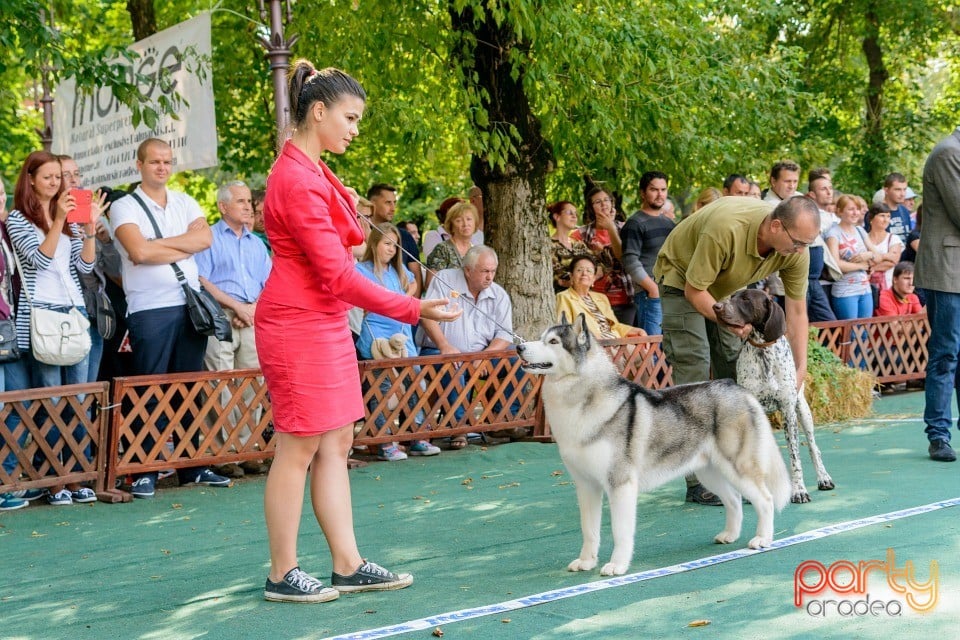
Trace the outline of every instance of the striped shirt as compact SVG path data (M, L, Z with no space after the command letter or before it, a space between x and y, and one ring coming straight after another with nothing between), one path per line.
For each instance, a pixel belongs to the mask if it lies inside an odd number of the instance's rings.
M30 304L27 300L26 292L28 291L36 306L40 308L49 308L60 306L39 301L36 286L38 272L56 268L56 261L40 251L40 230L17 210L12 210L6 222L7 231L22 269L20 275L22 286L17 306L16 322L18 347L23 350L30 349ZM79 236L81 230L79 225L71 224L70 228L73 233L69 241L70 245L69 274L63 273L63 280L76 290L67 292L72 300L83 300L78 273L91 273L95 264L84 262L80 256L83 242Z

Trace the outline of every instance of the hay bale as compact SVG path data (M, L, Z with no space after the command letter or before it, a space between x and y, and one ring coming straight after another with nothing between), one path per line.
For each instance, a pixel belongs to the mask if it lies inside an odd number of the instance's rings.
M869 372L849 367L832 352L816 340L816 330L812 328L808 348L808 362L805 386L805 395L812 411L815 424L865 417L872 413L873 391L877 383L875 376Z

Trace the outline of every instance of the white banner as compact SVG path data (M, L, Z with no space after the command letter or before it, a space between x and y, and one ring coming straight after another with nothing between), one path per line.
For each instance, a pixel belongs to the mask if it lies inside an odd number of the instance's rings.
M204 12L196 17L153 35L128 47L140 56L134 61L135 71L152 79L148 85L140 84L139 89L159 114L158 100L165 95L172 100L174 92L184 98L177 110L178 119L161 113L153 130L142 123L134 130L130 110L116 99L108 88L98 88L91 96L77 93L75 79L67 79L58 86L55 95L52 149L54 153L72 155L82 173L84 186L90 188L127 184L140 180L136 165L136 149L143 140L154 137L167 141L173 147L175 171L217 166L217 144L212 72L208 61L212 58L210 13ZM170 82L161 87L160 76L163 69L170 71Z

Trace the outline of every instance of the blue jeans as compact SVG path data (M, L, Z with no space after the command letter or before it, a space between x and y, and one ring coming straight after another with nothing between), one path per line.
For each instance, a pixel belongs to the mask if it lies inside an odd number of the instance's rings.
M873 301L871 292L867 291L865 294L842 297L833 297L832 302L837 320L845 320L872 317L873 311Z
M650 298L648 293L641 289L634 297L635 304L637 309L636 314L635 326L641 328L649 335L662 335L662 309L660 297Z
M930 327L930 334L927 345L929 357L926 372L924 421L926 425L925 430L929 441L940 439L950 442L950 430L953 421L951 409L952 395L956 395L960 403L960 368L958 364L960 352L960 293L926 290L927 310Z
M0 388L4 391L12 391L30 388L29 373L25 361L21 359L0 365ZM5 421L6 427L12 434L22 421L20 416L16 411L12 411ZM17 458L12 452L2 461L2 468L8 475L17 467ZM25 430L17 439L16 446L23 447L27 434Z
M90 329L89 328L91 339L91 350L88 359L88 370L86 382L96 382L98 379L99 370L104 348L104 341L96 325L96 318L92 318Z
M814 322L833 321L837 319L836 315L831 307L829 299L824 291L822 286L818 279L808 279L807 304L808 322Z
M89 366L89 355L76 364L67 366L50 365L36 360L29 351L22 356L22 361L28 370L30 383L28 388L43 388L64 385L82 384L87 382L87 374ZM57 442L61 436L58 426L52 426L46 437L47 442L52 448ZM86 436L86 428L80 421L73 431L73 439L79 443ZM65 422L70 420L72 410L66 408L62 418ZM89 461L91 454L91 449L89 445L82 450L85 456ZM37 425L40 423L45 412L41 411L37 413ZM73 472L81 469L79 463L73 466ZM70 455L68 449L63 449L63 455ZM54 398L54 402L59 400Z

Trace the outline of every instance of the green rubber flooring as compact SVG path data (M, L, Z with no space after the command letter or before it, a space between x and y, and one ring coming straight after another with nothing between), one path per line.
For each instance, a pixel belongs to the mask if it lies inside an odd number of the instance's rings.
M564 569L579 551L580 535L574 489L553 445L526 443L479 447L396 463L374 463L351 472L357 533L364 555L395 570L414 572L416 583L404 591L343 596L336 602L314 605L270 604L261 598L268 562L262 507L263 477L244 479L227 489L161 489L153 500L60 507L36 505L0 516L0 638L219 639L434 638L439 626L444 638L698 638L932 638L947 640L960 636L960 504L960 464L933 463L927 457L922 421L923 393L882 397L872 418L818 427L818 441L837 488L830 492L812 491L813 503L787 506L776 519L776 538L798 543L692 569L688 563L743 548L750 535L727 547L711 542L722 526L722 509L684 504L681 479L640 497L633 574L681 565L659 577L611 584L595 572L571 573ZM933 562L938 569L935 606L923 616L910 608L906 593L894 592L880 569L866 577L873 612L857 614L861 594L826 592L807 596L804 609L794 606L794 574L799 564L814 560L826 568L837 562L885 561L890 548L896 556L895 585L907 580L899 572L912 563L914 583L928 582ZM331 568L322 536L307 505L300 534L300 566L319 577L327 577ZM939 502L927 511L901 513L897 519L858 522L859 528L829 527ZM605 513L601 557L611 552L608 517ZM804 451L807 486L816 489L812 466ZM840 570L830 585L849 585L851 574ZM745 533L756 525L752 508L745 506ZM405 625L413 630L398 633L365 631ZM566 598L531 597L557 590Z

